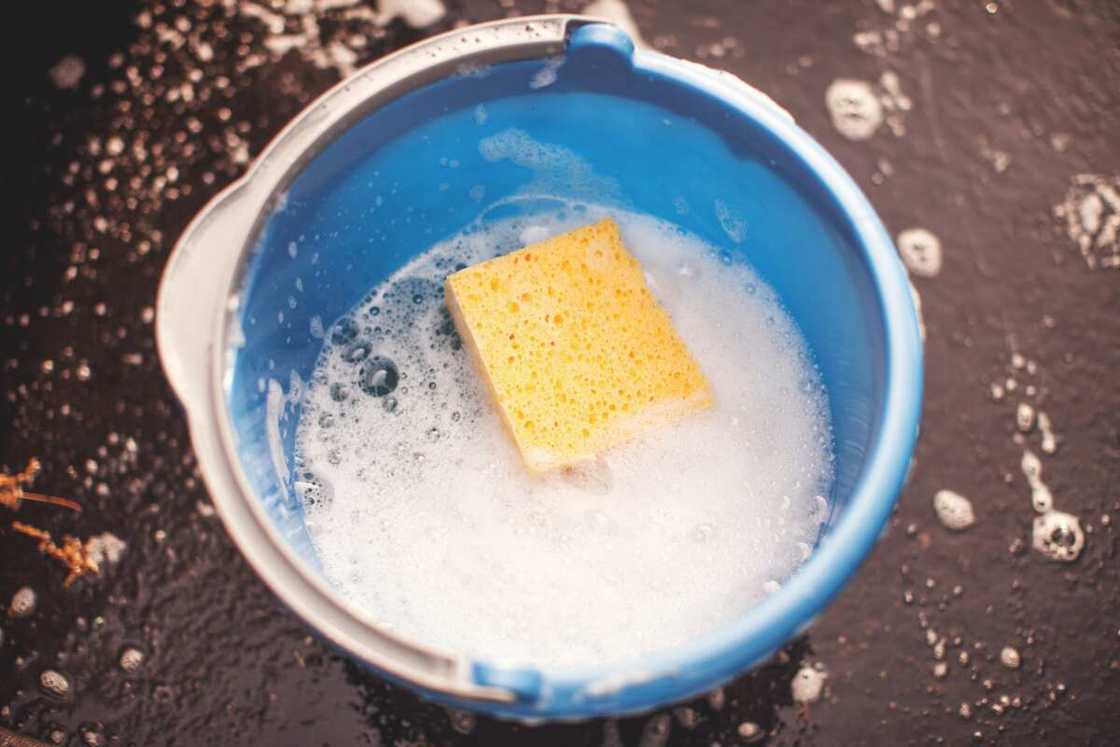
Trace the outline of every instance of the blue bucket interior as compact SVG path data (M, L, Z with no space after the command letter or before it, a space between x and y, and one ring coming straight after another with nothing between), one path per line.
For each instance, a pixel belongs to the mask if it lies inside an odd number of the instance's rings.
M239 312L245 342L230 355L226 394L242 468L280 533L314 573L319 572L316 555L304 528L302 505L270 452L266 402L270 387L290 392L294 377L308 381L324 342L320 333L359 302L377 284L417 254L475 221L556 208L547 201L514 198L532 194L610 204L670 221L751 266L775 291L802 331L829 394L836 463L829 527L843 515L882 420L888 362L882 301L854 220L835 198L835 188L805 161L804 151L734 104L718 85L699 85L704 74L654 54L640 55L631 66L625 42L608 49L590 33L583 47L571 40L564 59L502 63L473 74L448 77L411 92L359 119L303 167L261 226L242 278ZM486 160L479 141L513 128L534 141L571 151L587 165L578 175L513 160ZM280 420L280 443L290 465L300 403L289 401ZM540 88L542 70L556 80Z

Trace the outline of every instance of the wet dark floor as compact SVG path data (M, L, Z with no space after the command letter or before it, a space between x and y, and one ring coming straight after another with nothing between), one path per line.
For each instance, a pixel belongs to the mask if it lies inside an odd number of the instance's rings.
M903 236L927 329L927 397L915 469L886 535L853 583L807 635L789 645L777 660L704 699L638 718L532 729L447 713L356 668L321 645L257 582L213 516L194 464L183 417L161 374L151 333L155 288L168 252L187 221L288 119L345 71L435 30L512 13L581 9L583 3L450 2L446 16L425 29L378 17L373 2L170 0L159 4L41 2L13 30L16 133L8 139L9 244L0 256L0 468L15 473L36 455L45 467L34 489L81 501L83 514L26 503L18 514L0 509L0 746L12 733L67 745L442 745L446 744L665 745L928 743L1117 744L1120 726L1120 296L1120 6L1107 0L784 2L630 3L647 44L732 71L771 94L833 153L865 189L893 234ZM108 532L128 544L118 561L64 589L65 568L39 555L35 541L9 528L12 519L83 540ZM1049 488L1056 509L1077 517L1086 542L1075 562L1054 561L1033 547L1029 472ZM939 523L932 497L943 489L970 498L976 524L958 533ZM828 673L820 700L795 705L790 682L803 666ZM1043 473L1022 469L1025 453L1037 456Z

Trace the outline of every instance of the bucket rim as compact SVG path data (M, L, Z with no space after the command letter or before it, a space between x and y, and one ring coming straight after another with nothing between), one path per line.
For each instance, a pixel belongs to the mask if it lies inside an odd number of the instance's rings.
M883 403L863 465L842 515L784 587L731 623L682 648L607 666L554 670L502 666L412 643L381 630L292 552L258 500L241 463L227 399L230 322L258 229L270 212L270 201L307 162L353 122L387 102L444 76L456 66L488 56L487 63L554 55L577 28L607 22L573 14L513 18L461 28L427 39L371 63L312 102L269 143L245 173L210 202L190 224L172 251L157 300L157 343L168 377L185 407L201 471L228 533L262 580L313 629L337 647L395 681L408 684L443 702L519 718L563 719L647 709L709 690L767 657L814 620L850 578L880 536L903 483L917 435L922 395L922 347L908 278L888 233L856 183L817 142L769 99L732 76L646 49L633 52L633 66L721 100L788 150L804 173L818 183L848 227L875 292L884 335L885 362ZM194 337L194 350L182 351L183 285L197 281L207 287L193 294L195 319L207 294L214 302L202 337ZM189 260L207 229L240 240L240 248L206 269ZM498 31L496 46L460 44L485 28ZM443 55L435 67L429 55L436 51Z

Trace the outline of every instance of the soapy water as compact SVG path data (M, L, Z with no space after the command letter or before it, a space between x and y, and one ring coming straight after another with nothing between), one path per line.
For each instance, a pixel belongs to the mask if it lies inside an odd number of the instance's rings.
M767 287L746 267L675 227L652 218L569 203L547 215L480 223L428 250L393 275L326 333L324 350L304 396L297 438L293 485L304 501L308 530L327 576L342 594L385 628L415 643L487 660L555 669L599 665L685 645L738 619L788 578L807 557L829 512L825 499L832 478L831 437L824 391L798 331ZM617 220L626 245L642 263L653 291L712 384L716 406L608 452L587 469L541 477L529 476L473 368L443 301L443 279L458 269L609 215Z

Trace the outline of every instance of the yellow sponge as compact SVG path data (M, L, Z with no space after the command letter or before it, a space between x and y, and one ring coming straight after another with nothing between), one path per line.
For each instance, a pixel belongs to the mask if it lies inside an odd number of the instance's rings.
M492 395L530 471L543 472L582 462L654 425L672 421L711 405L712 397L707 380L646 285L640 263L626 251L614 221L607 219L454 273L446 281L446 300L459 332L489 386Z

